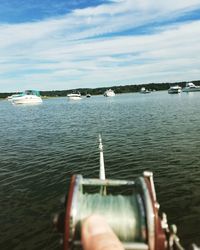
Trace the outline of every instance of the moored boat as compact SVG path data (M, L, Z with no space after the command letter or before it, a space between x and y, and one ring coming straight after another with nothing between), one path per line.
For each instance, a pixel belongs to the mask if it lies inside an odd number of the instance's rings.
M27 90L23 92L23 93L10 96L10 101L14 104L38 104L43 102L41 97L39 91L33 90Z
M105 91L104 94L105 97L111 97L115 96L115 92L111 89L109 89Z
M145 94L151 93L152 92L148 90L144 88L146 87L142 87L140 91L140 93Z
M200 86L196 86L194 83L190 82L188 83L186 83L186 87L185 87L181 90L184 92L195 92L200 91Z
M181 92L181 87L177 85L176 86L172 86L168 89L168 93L171 94L177 94Z
M66 96L70 99L68 100L80 100L81 99L81 95L79 91L78 93L71 93Z

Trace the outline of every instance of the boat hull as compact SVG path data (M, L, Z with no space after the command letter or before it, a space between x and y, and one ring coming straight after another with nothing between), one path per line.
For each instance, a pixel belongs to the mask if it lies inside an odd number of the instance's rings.
M74 101L78 100L81 100L81 97L68 97L70 101L71 100L76 100Z
M168 93L171 94L178 94L182 91L179 89L175 90L168 90Z
M39 104L43 102L41 97L38 97L33 95L29 95L27 96L17 97L12 99L11 102L14 104Z
M142 91L139 93L143 94L147 94L152 93L150 91L146 90L147 91Z
M111 94L104 94L105 97L114 97L116 95L113 93Z
M181 91L186 92L199 92L200 91L200 87L190 88L186 88L188 87L185 88Z

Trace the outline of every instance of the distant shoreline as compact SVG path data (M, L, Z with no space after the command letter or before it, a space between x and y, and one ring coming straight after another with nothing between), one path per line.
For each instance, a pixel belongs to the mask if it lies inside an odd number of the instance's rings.
M88 93L92 95L103 95L103 94L107 89L111 88L116 94L129 93L139 92L142 87L144 87L149 90L153 91L153 90L157 91L168 90L170 86L177 85L177 84L182 87L185 87L186 83L190 81L183 81L185 82L181 82L167 83L169 82L163 83L157 83L139 84L127 85L111 86L107 87L91 88L81 88L66 90L58 90L44 91L40 91L41 96L45 98L54 97L64 97L68 94L72 92L76 91L81 93L81 95L85 95ZM3 92L5 93L0 93L0 99L3 99L13 94L15 94L18 92ZM200 85L200 80L194 80L196 81L191 81L192 82L196 85Z

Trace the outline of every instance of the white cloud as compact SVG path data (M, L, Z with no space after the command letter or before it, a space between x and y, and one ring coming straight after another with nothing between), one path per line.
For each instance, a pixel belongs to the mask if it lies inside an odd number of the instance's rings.
M181 23L176 23L172 25L155 27L153 33L143 35L126 33L126 30L143 26L155 21L164 21L170 17L183 15L186 11L193 10L200 7L200 2L196 0L187 1L185 0L173 2L146 0L116 0L111 4L77 10L58 19L45 20L40 22L10 25L0 25L0 91L23 90L27 84L37 86L41 89L66 89L78 87L92 87L124 83L170 81L199 79L200 67L200 20ZM124 31L123 35L110 36L110 33ZM41 85L34 85L40 83Z

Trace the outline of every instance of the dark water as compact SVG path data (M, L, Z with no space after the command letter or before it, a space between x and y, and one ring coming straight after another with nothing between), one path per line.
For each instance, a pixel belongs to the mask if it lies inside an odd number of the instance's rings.
M162 208L168 215L169 221L178 225L178 231L183 243L195 242L200 245L200 93L195 93L175 95L169 95L165 92L156 92L148 95L135 94L119 95L113 98L94 97L76 102L69 102L64 98L46 99L42 105L36 106L13 106L7 101L0 101L0 239L0 249L7 250L7 249L52 250L59 249L58 234L54 232L51 222L51 217L53 213L61 209L60 200L63 194L67 192L67 185L72 174L82 173L85 177L98 177L99 164L98 141L98 135L101 131L103 138L107 178L133 179L142 174L143 170L150 170L154 172L157 195Z

